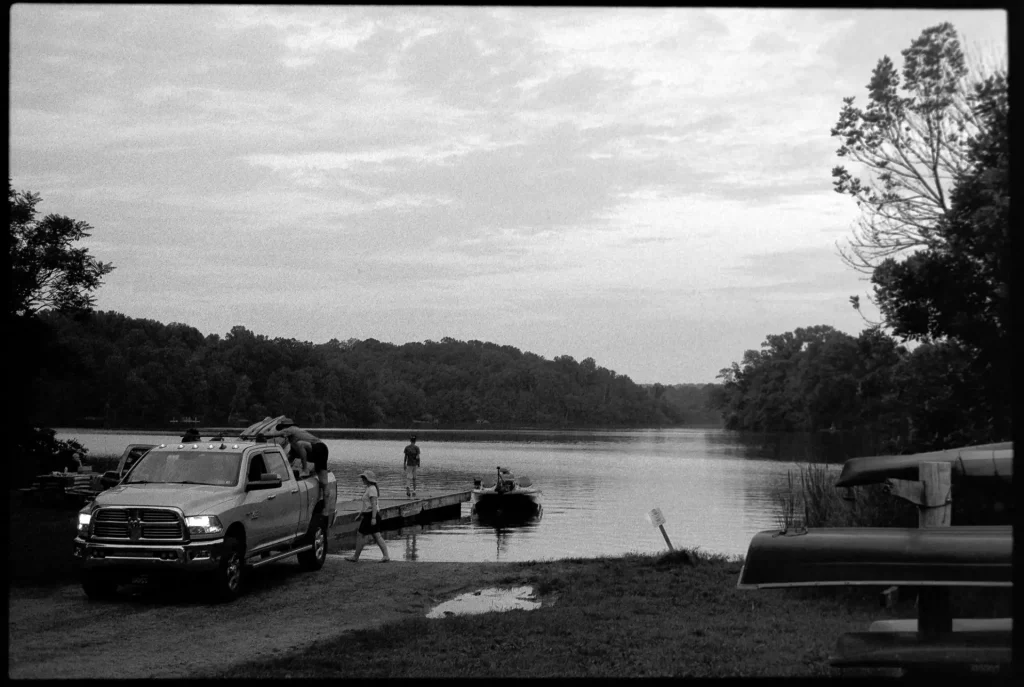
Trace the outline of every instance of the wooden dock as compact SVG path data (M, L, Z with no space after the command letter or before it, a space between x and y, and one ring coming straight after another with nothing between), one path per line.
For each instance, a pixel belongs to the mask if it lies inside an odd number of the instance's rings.
M426 494L412 498L396 498L380 497L378 501L379 518L382 529L388 529L411 523L459 517L461 513L461 504L471 499L471 489L466 491L443 494ZM361 500L344 500L337 501L337 514L331 534L343 534L357 531L362 507Z

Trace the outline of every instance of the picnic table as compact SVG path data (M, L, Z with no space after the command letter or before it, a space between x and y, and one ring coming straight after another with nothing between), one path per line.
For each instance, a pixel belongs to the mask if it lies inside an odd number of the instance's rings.
M90 466L84 466L76 473L53 472L36 476L30 487L19 489L26 496L37 498L41 503L48 504L60 503L69 496L76 497L84 497L93 496L101 490L99 481L102 476L97 473L93 473Z

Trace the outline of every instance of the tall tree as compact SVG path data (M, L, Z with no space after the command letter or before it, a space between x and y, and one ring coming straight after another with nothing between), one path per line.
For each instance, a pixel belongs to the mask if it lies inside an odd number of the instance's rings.
M926 29L903 53L902 78L888 55L879 60L868 85L868 104L865 110L854 105L855 97L846 97L837 122L830 134L843 142L836 154L858 164L864 172L863 178L838 165L832 171L835 191L853 197L862 213L848 246L839 250L845 263L864 273L871 273L881 260L919 248L937 247L944 240L934 232L936 223L949 212L951 186L968 168L969 139L980 130L975 110L970 105L971 84L970 73L953 24L943 23Z
M967 157L970 166L961 173L951 195L951 211L937 223L935 234L942 239L933 246L917 252L903 261L887 258L875 270L872 278L877 303L898 337L923 341L951 341L970 359L970 369L980 378L978 387L989 391L985 413L989 417L994 438L1009 436L1011 396L1009 370L1013 363L1010 335L1009 285L1012 267L1011 233L1009 212L1010 190L1009 163L1009 95L1006 74L995 74L977 87L970 101L982 129L970 139Z
M87 249L74 247L75 243L89 236L90 226L84 222L53 214L38 220L36 207L41 200L38 194L15 191L9 178L9 231L6 237L10 270L9 280L6 284L7 309L6 313L8 354L16 362L9 370L9 388L28 391L38 376L45 361L54 354L55 335L36 315L49 310L65 313L82 313L91 310L94 300L93 292L101 285L103 277L114 269L111 264L98 261L90 255ZM13 403L11 424L26 425L33 414L32 394L27 393L24 402Z
M115 269L111 263L104 263L91 256L87 248L75 248L74 244L89 236L92 227L85 222L54 214L38 219L36 207L41 200L39 194L15 191L9 179L9 253L12 271L10 313L16 316L28 316L47 309L69 312L91 309L94 303L93 293L102 283L103 277Z

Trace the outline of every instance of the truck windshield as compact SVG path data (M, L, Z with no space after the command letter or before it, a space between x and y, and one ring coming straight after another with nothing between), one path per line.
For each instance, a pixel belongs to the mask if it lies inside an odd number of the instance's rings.
M201 484L221 486L237 486L242 455L235 453L187 451L173 452L151 452L143 457L124 481L125 484L157 483L178 483Z

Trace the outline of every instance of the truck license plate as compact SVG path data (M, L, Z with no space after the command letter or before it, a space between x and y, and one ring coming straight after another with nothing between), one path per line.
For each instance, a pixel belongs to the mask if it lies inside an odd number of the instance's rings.
M148 575L139 575L131 578L131 584L143 585L148 583L149 579Z

